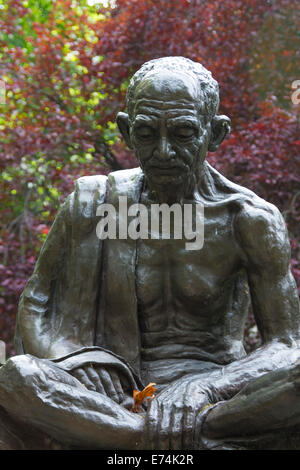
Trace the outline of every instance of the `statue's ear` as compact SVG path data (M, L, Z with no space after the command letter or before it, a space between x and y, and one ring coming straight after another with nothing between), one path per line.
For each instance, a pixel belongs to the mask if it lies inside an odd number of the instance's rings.
M221 116L216 116L212 119L211 126L211 135L208 150L212 152L217 150L219 146L222 142L231 129L230 124L231 126L231 122L228 117L224 115L219 115Z
M129 130L129 118L128 114L123 112L120 112L117 114L116 121L119 129L126 143L129 148L133 148L132 147Z

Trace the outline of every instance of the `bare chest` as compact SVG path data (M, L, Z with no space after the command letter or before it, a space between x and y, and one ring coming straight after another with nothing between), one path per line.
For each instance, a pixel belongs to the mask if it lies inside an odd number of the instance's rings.
M162 298L171 302L182 302L186 305L203 306L221 301L226 289L234 277L235 272L239 269L239 254L232 230L232 226L229 216L224 217L213 217L205 219L204 236L204 246L199 250L186 250L186 240L139 240L138 245L137 280L138 296L141 303L145 307L152 304Z
M233 338L237 338L240 352L243 329L243 321L248 305L248 294L246 277L241 262L241 254L232 229L233 224L229 213L206 214L204 244L201 250L185 250L185 240L138 240L136 275L136 289L144 359L149 360L173 357L192 357L211 358L225 362L233 357L228 349Z

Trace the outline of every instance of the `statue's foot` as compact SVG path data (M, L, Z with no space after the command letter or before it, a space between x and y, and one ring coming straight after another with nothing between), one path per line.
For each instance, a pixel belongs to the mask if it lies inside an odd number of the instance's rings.
M26 449L69 449L73 448L82 449L140 449L142 444L144 420L141 416L130 412L103 394L87 390L76 378L50 361L41 359L28 355L20 355L9 359L0 369L0 401L4 414L2 427L0 415L0 426L3 430L3 448ZM56 438L63 444L57 443Z
M291 366L273 371L251 382L235 396L229 400L219 402L209 407L201 413L198 418L197 432L199 437L198 447L205 449L221 448L268 449L300 449L300 404L299 400L300 380L300 363Z
M12 417L0 406L0 450L61 450L66 448L63 445L46 434Z
M195 450L247 450L240 442L232 442L221 439L213 439L205 435L204 428L204 424L208 414L210 413L212 409L216 407L218 403L214 405L209 405L205 410L199 413L196 420L195 435Z
M22 441L18 435L18 430L14 422L4 410L0 407L0 450L20 450L25 448Z

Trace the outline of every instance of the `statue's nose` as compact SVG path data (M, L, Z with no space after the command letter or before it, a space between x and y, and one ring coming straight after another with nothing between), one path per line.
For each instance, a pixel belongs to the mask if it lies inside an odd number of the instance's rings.
M158 151L156 152L160 159L164 160L168 160L174 158L175 154L169 141L167 137L163 136L162 136L159 142Z

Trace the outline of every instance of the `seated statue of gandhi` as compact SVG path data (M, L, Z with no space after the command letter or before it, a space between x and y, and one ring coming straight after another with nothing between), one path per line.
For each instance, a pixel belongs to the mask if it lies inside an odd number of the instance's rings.
M285 223L277 208L243 187L229 181L206 162L207 151L216 151L230 129L230 118L217 114L219 105L218 84L203 66L183 57L166 57L147 62L132 76L127 95L127 113L121 111L117 117L118 126L127 144L136 154L140 168L78 178L74 191L61 206L41 252L34 271L21 297L16 330L17 355L9 359L0 369L0 446L27 448L26 436L45 436L63 448L120 449L171 449L300 448L300 313L295 281L289 268L290 248ZM115 209L116 221L121 219L119 203L121 196L126 197L127 205L142 204L148 209L154 204L203 206L204 222L204 242L200 249L187 249L184 237L159 237L99 236L97 229L101 208L111 206ZM243 346L243 335L250 299L263 345L247 355ZM142 390L150 381L156 384L156 395L140 414L131 412L133 389ZM18 437L17 429L27 430Z

